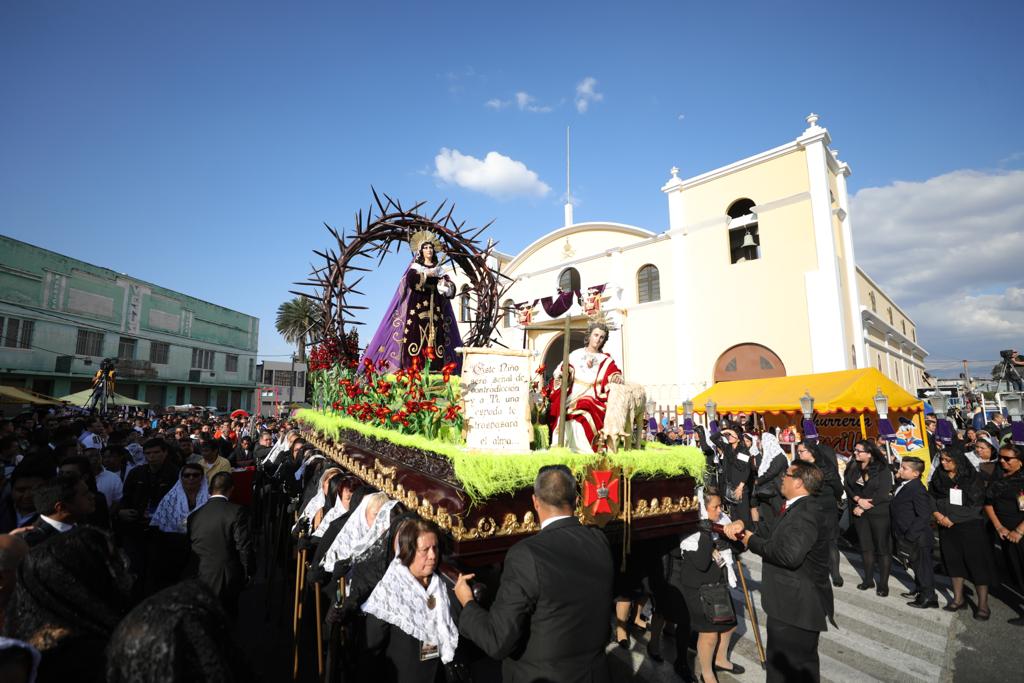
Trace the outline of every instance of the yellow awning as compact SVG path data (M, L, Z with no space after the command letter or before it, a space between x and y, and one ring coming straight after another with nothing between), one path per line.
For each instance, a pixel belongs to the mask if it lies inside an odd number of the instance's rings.
M0 403L26 404L37 405L52 405L57 406L62 404L59 401L43 395L16 387L4 386L0 386Z
M873 368L835 372L762 379L719 382L692 399L695 412L703 414L708 399L715 400L717 413L756 412L801 412L799 400L807 391L814 399L814 409L817 414L875 412L873 397L879 389L888 397L890 411L917 411L923 409L923 402Z

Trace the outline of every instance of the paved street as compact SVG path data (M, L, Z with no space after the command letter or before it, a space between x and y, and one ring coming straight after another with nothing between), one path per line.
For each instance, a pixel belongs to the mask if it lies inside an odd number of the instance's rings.
M970 610L952 614L939 609L916 610L905 605L906 600L898 595L912 582L903 569L895 568L891 582L889 598L880 598L872 591L858 591L860 559L856 553L844 553L840 563L845 585L835 590L836 621L839 627L823 634L820 649L822 680L832 682L928 683L954 681L1005 680L1019 674L1023 648L1008 647L1010 643L1024 643L1024 629L1005 624L1015 614L999 599L991 599L992 619L984 623L975 621ZM646 657L647 636L641 641L634 641L628 653L614 645L609 646L609 660L615 681L678 682L670 664L675 658L673 638L665 638L663 647L666 663L658 664ZM736 589L734 599L741 621L731 660L747 668L742 676L721 675L721 681L762 681L765 675L760 670L755 642L745 612L743 594ZM760 609L759 583L761 559L746 552L742 558L764 638L765 615ZM950 595L948 578L937 576L940 592L940 605L944 605Z

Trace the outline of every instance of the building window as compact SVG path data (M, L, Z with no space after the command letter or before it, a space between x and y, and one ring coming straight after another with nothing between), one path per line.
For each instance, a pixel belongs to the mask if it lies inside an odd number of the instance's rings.
M912 340L915 344L916 342L916 330L914 329L911 330Z
M169 344L161 342L151 342L150 347L149 359L151 363L164 365L168 364L169 358Z
M658 268L650 263L641 267L637 274L637 298L639 304L660 300L660 274Z
M192 355L192 362L191 366L193 369L208 370L213 370L214 356L214 351L205 349L193 348Z
M902 333L905 337L907 333L906 325L906 321L905 320L901 320Z
M892 326L894 325L894 318L892 310L892 308L888 306L887 310L889 322L889 325Z
M734 201L729 207L726 213L730 220L729 239L730 257L733 264L759 259L761 255L759 232L757 218L753 211L755 204L750 198L744 198Z
M255 360L254 358L248 358L248 378L251 382L254 376Z
M469 286L464 284L460 293L460 322L464 323L468 323L472 322L471 314Z
M298 371L297 376L296 382L296 386L300 387L300 388L305 386L305 371Z
M871 307L872 312L877 312L877 305L875 293L873 291L869 291L869 299Z
M18 348L27 349L31 348L31 340L34 327L34 321L14 318L8 318L6 320L0 316L0 339L2 339L3 345L8 348Z
M576 291L580 291L581 288L579 272L574 268L570 267L561 272L558 279L558 289L563 292Z
M264 372L263 384L272 385L274 384L274 376L272 370L266 369Z
M503 321L504 327L509 328L513 327L516 312L514 303L510 298L503 303L502 307Z
M134 360L136 351L137 339L121 337L119 340L117 359L124 360Z
M238 356L231 354L225 354L225 372L237 372L238 368Z
M102 347L104 336L102 332L79 329L77 333L76 351L76 355L97 357L102 356Z

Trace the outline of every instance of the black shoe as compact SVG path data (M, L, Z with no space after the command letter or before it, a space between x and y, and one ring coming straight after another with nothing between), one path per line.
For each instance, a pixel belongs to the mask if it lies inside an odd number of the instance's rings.
M875 584L870 581L864 581L856 586L857 589L862 591L874 588Z
M908 606L920 609L935 608L939 607L937 598L934 597L929 600L923 600L919 594L918 598L912 601L908 602Z
M842 587L844 584L844 580L841 576L832 580L832 583L834 587Z
M944 611L951 612L956 612L965 609L967 605L966 601L959 603L951 602L942 608Z
M915 598L919 595L919 591L915 590L911 590L913 591L903 592L899 595L904 598Z
M630 647L629 637L617 641L618 645L620 648L628 650Z
M652 644L648 642L646 649L648 657L653 661L661 664L664 660L660 652L657 651L652 648Z
M1016 626L1024 626L1024 617L1015 617L1007 621L1008 624Z
M980 621L988 621L991 615L990 610L982 610L978 609L974 615L974 619Z
M731 663L731 668L727 668L721 667L716 664L713 664L713 670L717 672L720 671L732 674L733 675L739 675L745 673L745 668L740 665L735 663Z
M878 588L876 591L877 596L882 597L887 597L889 594L889 589L886 587L882 588Z

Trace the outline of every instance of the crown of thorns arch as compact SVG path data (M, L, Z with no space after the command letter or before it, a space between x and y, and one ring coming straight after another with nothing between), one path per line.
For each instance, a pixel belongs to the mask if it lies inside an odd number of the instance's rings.
M313 250L323 263L320 267L313 265L309 279L293 284L313 288L314 292L294 291L290 292L313 300L319 308L317 319L306 332L311 344L317 344L326 339L343 337L347 326L364 324L357 316L368 307L352 303L351 295L364 295L357 288L369 268L359 264L363 259L376 260L378 267L395 246L408 243L411 236L426 229L437 236L439 250L466 274L477 301L470 329L463 341L464 346L483 347L502 343L493 337L501 313L498 303L512 283L511 279L490 266L496 242L490 239L481 244L480 237L491 224L467 229L464 222L456 222L452 217L454 205L444 200L428 218L423 201L407 209L383 192L384 200L372 189L374 201L364 215L362 209L357 213L352 233L337 230L324 223L337 244L322 251Z

